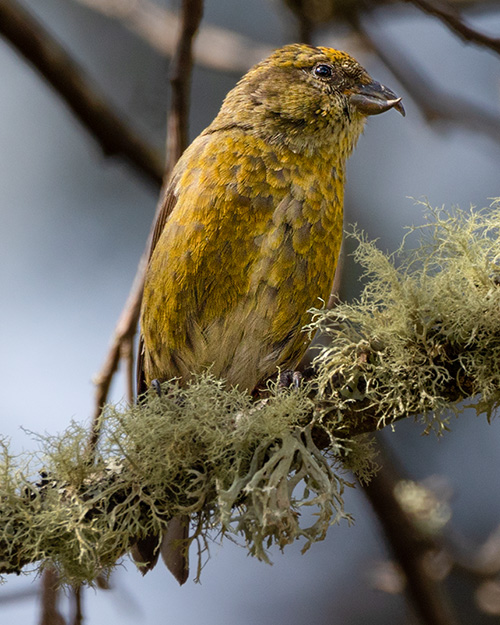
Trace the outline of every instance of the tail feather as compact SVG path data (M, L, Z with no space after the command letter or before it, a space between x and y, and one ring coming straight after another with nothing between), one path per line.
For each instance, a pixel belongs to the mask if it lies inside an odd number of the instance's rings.
M188 545L189 529L189 518L186 514L172 518L168 523L167 529L163 536L160 550L163 561L169 570L174 576L181 586L187 581L189 574Z
M144 575L155 567L159 554L159 536L152 534L137 541L137 543L132 547L131 552L132 557L139 571Z
M167 528L160 541L159 536L153 534L139 540L131 549L131 555L140 572L144 575L156 566L160 552L165 564L181 586L187 581L189 574L188 547L189 529L189 516L183 515L172 518L168 523Z

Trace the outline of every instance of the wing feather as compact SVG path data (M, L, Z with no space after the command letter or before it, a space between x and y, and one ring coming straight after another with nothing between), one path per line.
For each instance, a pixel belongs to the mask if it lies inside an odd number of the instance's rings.
M162 201L159 203L157 213L148 244L149 247L145 272L146 273L152 255L167 221L177 202L177 197L175 194L175 182L171 179L167 185L162 197ZM147 386L144 371L144 342L141 332L139 338L136 367L136 392L138 397L147 391Z

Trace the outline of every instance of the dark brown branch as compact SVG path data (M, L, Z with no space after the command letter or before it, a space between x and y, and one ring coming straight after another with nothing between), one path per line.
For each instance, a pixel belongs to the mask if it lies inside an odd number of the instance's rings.
M313 13L311 3L307 0L286 0L284 3L293 14L295 21L294 37L292 38L302 43L311 44L315 25L312 14Z
M398 481L398 473L389 456L380 450L381 468L368 484L362 484L363 491L369 500L381 526L387 543L394 556L406 576L406 592L421 623L427 625L456 625L458 621L452 611L451 605L442 588L430 575L426 561L429 555L436 552L441 548L431 538L423 535L411 521L400 505L393 491Z
M0 32L30 63L54 89L65 102L82 125L98 143L106 156L116 156L124 159L143 175L157 186L161 185L163 170L161 159L156 151L149 146L123 122L87 78L83 70L41 24L37 21L15 0L0 0Z
M42 604L41 606L40 625L66 625L65 620L59 611L57 606L60 591L59 584L59 577L55 568L49 565L43 572L42 576L41 593Z
M484 581L497 579L500 572L500 526L497 526L483 543L477 546L471 546L467 540L467 544L454 532L448 533L447 548L452 555L454 569L474 580Z
M83 588L81 584L76 587L72 591L74 602L74 614L72 622L72 625L82 625L84 621L82 601L83 597Z
M402 50L391 45L385 35L383 41L374 34L374 28L366 28L360 21L356 20L354 24L365 45L374 51L402 85L418 106L428 123L447 123L462 127L474 132L479 132L500 143L500 117L469 100L463 98L454 94L449 94L433 83L429 76L420 71L414 60L407 57ZM376 24L372 13L369 23L370 27Z
M134 338L139 317L147 258L147 254L145 251L142 256L129 294L114 331L112 341L104 364L94 380L96 388L95 399L95 405L88 447L89 453L93 453L99 437L99 419L102 409L106 402L114 375L118 369L119 362L124 349L131 352ZM131 376L129 363L129 377ZM130 389L127 395L131 395Z
M496 38L485 35L467 25L456 8L444 2L433 0L431 2L427 0L404 0L411 3L430 15L436 16L442 21L456 34L466 41L472 42L486 47L499 54L500 54L500 38Z

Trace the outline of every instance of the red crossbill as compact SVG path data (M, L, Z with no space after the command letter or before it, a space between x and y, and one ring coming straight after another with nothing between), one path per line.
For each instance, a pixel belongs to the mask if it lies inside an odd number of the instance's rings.
M227 96L215 120L196 138L177 163L167 189L152 244L152 252L146 277L141 318L141 391L155 379L161 381L176 377L184 379L211 366L211 373L226 379L228 383L250 391L281 369L294 369L310 342L302 329L309 319L309 310L329 298L342 238L345 165L362 132L366 117L394 108L405 114L399 97L376 81L348 54L333 49L303 45L287 45L251 69ZM154 559L142 549L135 558L151 564ZM173 570L182 584L187 569ZM177 569L170 555L170 568Z

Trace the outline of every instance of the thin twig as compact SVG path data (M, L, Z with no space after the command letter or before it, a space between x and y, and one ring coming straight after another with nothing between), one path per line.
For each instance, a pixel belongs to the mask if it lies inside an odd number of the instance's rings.
M295 22L294 35L297 36L292 38L302 43L311 44L312 42L314 27L314 20L312 16L311 3L307 0L289 0L284 3L293 14Z
M44 570L42 576L41 606L40 625L65 625L65 620L59 611L57 606L59 593L59 577L55 568L49 565Z
M93 454L99 435L99 420L102 409L107 400L112 381L118 367L122 353L123 346L132 344L136 331L140 310L148 252L144 252L139 263L127 300L116 325L110 347L104 363L94 380L96 388L95 397L95 405L90 435L88 443L88 453ZM129 370L132 365L128 364L128 373L130 389L126 393L131 396L132 379L133 373Z
M177 161L187 146L188 136L188 121L190 85L193 62L192 44L202 18L203 8L203 0L183 0L182 7L182 27L176 48L176 52L171 64L170 82L172 87L172 102L167 123L166 174L167 179Z
M384 533L387 542L396 560L406 575L406 592L413 605L415 611L423 625L456 625L458 622L452 610L451 605L441 586L429 574L425 563L427 554L438 551L438 547L433 540L421 533L411 521L400 505L394 494L394 489L398 481L398 471L387 453L380 448L381 467L375 476L366 484L362 484L363 490L371 504Z
M118 116L104 98L90 82L81 67L38 21L33 18L16 0L0 0L0 32L30 63L55 90L66 103L83 126L98 143L106 156L117 156L126 160L138 171L157 186L161 184L163 170L160 155L128 127Z
M375 34L376 21L371 13L367 29L361 21L356 20L353 24L363 41L366 47L373 50L410 95L421 111L425 119L430 123L447 123L462 127L474 132L480 132L500 144L500 116L491 112L472 101L446 92L433 82L430 77L422 72L414 60L408 58L402 50L392 45L385 34L383 39Z
M115 329L109 351L103 366L95 379L96 388L95 405L88 447L89 453L93 453L99 437L99 420L102 409L106 402L114 375L117 371L121 356L125 356L127 365L127 395L130 402L133 396L133 342L139 318L146 270L150 254L151 243L158 213L163 205L163 190L162 190L145 250L142 256L128 297ZM190 79L193 60L192 55L192 45L202 14L203 0L183 0L182 15L182 28L178 40L178 51L172 62L172 104L166 126L173 135L173 139L167 143L167 172L171 168L186 146ZM164 180L168 180L168 172Z
M474 29L466 24L458 11L454 7L449 4L435 0L430 1L426 0L404 0L411 3L430 15L436 16L448 26L453 32L457 34L463 39L486 47L499 54L500 54L500 38L490 37Z
M72 625L82 625L84 620L83 615L83 609L82 605L83 589L81 584L75 587L74 587L72 592L74 601L74 614L73 618Z

